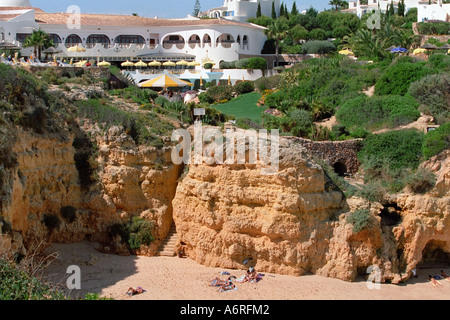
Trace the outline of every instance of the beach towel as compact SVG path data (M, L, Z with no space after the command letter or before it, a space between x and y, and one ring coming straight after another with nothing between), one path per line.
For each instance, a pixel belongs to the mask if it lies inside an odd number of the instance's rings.
M256 277L256 279L249 281L252 283L256 283L263 279L264 275L265 274L258 273Z
M229 286L223 286L219 287L218 291L221 292L235 291L239 289L235 286L234 287L231 285L227 285Z
M239 282L241 283L244 282L245 276L246 275L242 275L242 276L238 278L234 281Z

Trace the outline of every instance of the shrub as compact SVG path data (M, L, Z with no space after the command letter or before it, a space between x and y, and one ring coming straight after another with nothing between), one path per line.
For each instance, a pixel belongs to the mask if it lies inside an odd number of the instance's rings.
M410 96L402 96L388 95L386 96L372 96L374 97L360 96L347 100L338 111L336 114L338 121L349 129L353 129L359 127L371 128L386 127L393 127L413 122L421 116L418 110L419 104Z
M267 69L267 63L266 59L259 57L253 57L248 60L247 69L258 69L263 70Z
M255 88L253 83L249 81L244 81L236 84L233 88L234 91L239 95L245 94L248 93L253 92Z
M428 71L424 67L424 63L397 63L390 67L389 67L376 83L375 88L375 93L378 95L405 95L410 87L411 83L418 80L426 75Z
M276 91L266 96L265 101L265 105L270 108L277 108L285 98L285 93L284 93L281 91Z
M321 29L314 29L309 32L309 38L315 40L326 40L327 38L325 31L324 31Z
M362 187L359 191L358 189L357 195L369 201L370 202L377 202L382 203L384 200L385 195L387 191L385 187L378 181L373 181L369 183L362 186Z
M155 98L154 102L155 104L164 108L165 104L166 104L170 101L169 100L162 96L157 96L159 97Z
M240 128L248 130L249 129L253 129L258 130L263 128L257 123L248 118L239 118L236 122L236 126Z
M0 258L0 300L62 300L66 299L65 295L46 284L37 278L33 276L22 267L17 264L5 259Z
M325 54L336 51L336 47L331 43L327 41L315 40L311 41L309 41L302 45L302 49L304 54Z
M436 180L436 179L435 175L431 172L425 169L420 168L413 174L408 176L407 180L406 181L407 186L415 193L425 193L435 186Z
M436 74L427 76L411 84L411 86L408 93L416 99L420 104L420 110L425 114L433 116L438 123L444 123L450 120L450 97L448 93L450 92L450 77L446 74Z
M204 66L205 69L212 69L213 68L213 64L211 63L205 63Z
M245 59L241 59L235 62L235 67L238 69L247 69L249 64L250 59L248 58L243 58Z
M368 229L375 225L375 220L368 209L360 209L353 212L348 215L346 220L347 222L352 224L353 226L353 231L354 233L358 233L366 229Z
M113 236L118 235L122 238L122 241L128 244L131 250L137 250L143 245L149 245L154 239L152 234L154 226L154 223L139 217L134 217L126 223L122 224L115 224L110 227L110 232Z
M428 132L425 137L422 149L423 155L426 160L438 154L444 150L450 148L450 121L445 124L440 126L438 129Z
M417 24L418 30L420 34L433 35L445 35L450 34L450 23L448 22L432 22L434 23L428 22L421 22Z
M291 128L292 135L293 134L297 136L305 136L311 131L311 127L313 124L313 118L311 114L307 111L306 110L297 109L293 111L292 111L289 116L290 118L292 130Z
M415 169L418 167L422 156L422 146L424 139L424 134L414 129L404 130L392 131L380 134L371 135L365 139L362 149L358 154L358 156L365 170L373 168L376 169L381 169L386 166L391 169L395 170L399 170L408 168Z

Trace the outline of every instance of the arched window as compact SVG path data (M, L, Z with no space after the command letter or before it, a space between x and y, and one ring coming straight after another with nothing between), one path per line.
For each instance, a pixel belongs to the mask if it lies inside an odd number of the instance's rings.
M244 35L243 38L242 48L244 49L248 49L249 48L249 44L248 37L247 35Z
M203 47L205 47L205 45L211 46L213 44L211 44L212 42L211 37L207 34L205 34L203 38Z
M197 46L200 46L201 40L200 42L200 38L199 36L195 34L190 37L188 42L191 49L193 49Z
M16 41L21 42L21 43L25 42L26 38L32 34L22 33L17 33L16 36Z
M185 45L185 39L180 35L168 35L163 41L163 48L166 49L170 49L175 45L177 49L183 49Z
M66 47L72 47L77 45L82 44L82 40L79 36L75 34L71 34L66 38L65 43Z
M120 35L115 38L114 43L121 45L119 46L124 46L128 47L131 44L135 44L142 47L146 44L145 40L142 36L138 35Z
M102 44L106 49L110 44L110 40L108 36L101 34L92 34L87 38L86 43L87 47L90 48L94 47L97 43Z
M236 42L235 41L234 37L230 34L223 34L217 38L217 47L220 43L221 44L223 48L231 48L231 45Z
M58 36L60 35L54 34L49 34L50 39L52 40L54 45L57 46L62 43L62 41L60 37Z

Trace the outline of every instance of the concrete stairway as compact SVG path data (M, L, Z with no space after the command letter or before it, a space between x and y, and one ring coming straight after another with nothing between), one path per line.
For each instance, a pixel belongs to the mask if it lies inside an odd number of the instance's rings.
M175 250L175 246L177 242L178 238L178 237L175 224L172 224L171 228L169 232L169 233L160 246L158 255L161 256L165 256L172 257L176 255Z

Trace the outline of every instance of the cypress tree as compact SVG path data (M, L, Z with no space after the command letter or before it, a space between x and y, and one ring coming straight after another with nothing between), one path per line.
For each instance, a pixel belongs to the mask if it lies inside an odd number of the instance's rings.
M256 17L258 18L262 16L262 12L261 5L262 4L258 3L257 11L256 13Z
M279 15L280 17L285 16L284 5L282 2L281 5Z
M284 4L284 17L285 15L286 19L289 19L289 12L287 8L287 6L288 5Z
M272 19L275 19L273 20L277 19L277 15L275 7L275 3L273 1L272 4L272 11L271 15Z
M294 1L291 12L291 15L297 15L299 14L296 4L296 2Z

